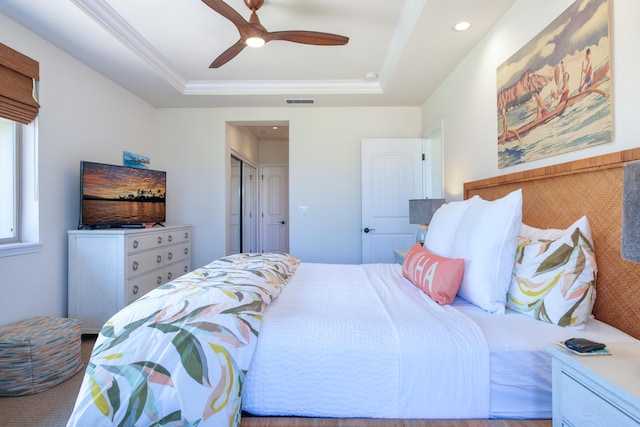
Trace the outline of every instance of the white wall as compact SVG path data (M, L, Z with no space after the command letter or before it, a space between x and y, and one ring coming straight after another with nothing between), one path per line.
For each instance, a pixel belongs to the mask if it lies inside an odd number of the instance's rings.
M289 145L288 140L261 140L258 147L259 151L259 162L262 164L284 164L288 165L289 161Z
M259 150L258 141L254 134L247 128L243 126L229 125L227 128L227 140L232 150L244 160L258 164L259 160Z
M640 97L640 56L636 54L636 41L640 39L640 29L636 21L640 13L640 2L628 0L612 0L612 43L614 138L613 142L499 170L497 162L496 68L535 36L567 8L574 0L519 0L514 5L473 51L457 67L422 108L422 122L425 129L443 119L444 168L446 199L462 199L462 183L480 179L623 150L640 146L640 136L637 129L637 104Z
M290 127L289 153L290 211L290 251L306 261L348 263L359 263L361 259L361 190L360 143L363 138L422 137L420 107L373 107L351 108L291 107L265 109L156 109L0 13L0 41L40 61L40 95L42 108L39 117L41 251L37 254L0 258L0 325L37 315L67 315L67 230L77 228L79 205L79 161L84 160L121 164L123 150L150 156L152 168L168 172L168 222L193 224L193 266L197 267L225 254L225 215L229 192L226 181L230 152L226 133L227 123L266 121L288 122ZM308 214L302 217L297 214L297 206L308 206Z
M308 262L361 263L361 192L360 143L363 138L408 137L420 137L420 109L416 107L319 108L315 107L293 107L262 109L158 109L156 120L155 154L158 160L168 172L167 196L169 200L168 221L193 224L193 244L194 266L197 267L225 254L225 205L229 199L224 179L229 151L226 142L226 122L261 121L288 121L290 126L289 155L290 225L290 252ZM297 206L308 206L308 214L302 217L297 214Z
M153 166L155 166L152 142L154 109L149 105L0 13L0 41L40 62L39 173L40 240L42 250L34 254L0 258L0 325L37 315L65 316L67 312L67 230L77 228L79 208L79 160L91 160L107 163L122 164L122 151L126 150L151 156Z

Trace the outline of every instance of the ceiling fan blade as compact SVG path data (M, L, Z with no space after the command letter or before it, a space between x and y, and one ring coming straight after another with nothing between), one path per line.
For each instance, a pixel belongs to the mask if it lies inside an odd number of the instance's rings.
M248 24L248 23L237 11L221 0L201 0L212 9L233 23L238 27Z
M284 31L268 32L260 22L256 12L263 4L265 0L245 0L245 3L252 13L250 19L247 21L235 10L222 0L201 0L213 10L233 23L240 34L240 39L233 45L216 58L208 68L217 68L227 63L241 52L244 48L248 39L253 38L261 38L266 42L276 40L293 42L310 45L344 45L348 43L349 38L335 34L310 31Z
M344 36L328 33L309 31L278 31L265 34L265 41L279 40L311 45L344 45L348 43L349 38Z
M225 64L236 56L246 47L246 43L241 39L217 57L211 64L208 68L218 68Z

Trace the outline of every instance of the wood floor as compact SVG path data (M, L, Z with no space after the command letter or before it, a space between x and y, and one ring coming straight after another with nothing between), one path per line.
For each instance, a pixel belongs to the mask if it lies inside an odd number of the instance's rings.
M239 427L375 427L379 426L390 427L551 427L552 423L551 420L516 420L512 421L504 420L405 420L339 419L317 418L294 418L272 417L257 417L243 416Z

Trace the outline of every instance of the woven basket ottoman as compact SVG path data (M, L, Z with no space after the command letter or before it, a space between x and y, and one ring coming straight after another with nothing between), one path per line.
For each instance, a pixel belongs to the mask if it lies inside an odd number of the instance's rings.
M76 319L44 317L36 317L12 324L0 327L0 396L17 396L33 394L43 391L64 381L82 369L80 321Z

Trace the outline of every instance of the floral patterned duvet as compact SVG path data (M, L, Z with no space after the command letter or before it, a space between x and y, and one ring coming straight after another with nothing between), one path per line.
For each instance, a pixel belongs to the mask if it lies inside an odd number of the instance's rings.
M219 259L182 277L157 288L114 315L103 327L96 341L68 426L235 426L240 422L241 388L255 348L263 313L270 303L278 296L297 268L300 260L288 254L238 254Z

